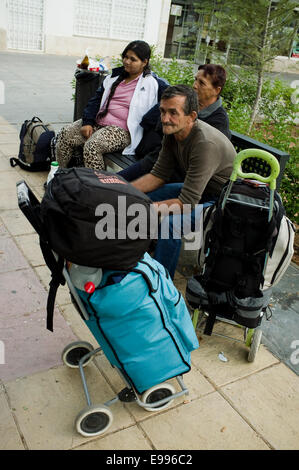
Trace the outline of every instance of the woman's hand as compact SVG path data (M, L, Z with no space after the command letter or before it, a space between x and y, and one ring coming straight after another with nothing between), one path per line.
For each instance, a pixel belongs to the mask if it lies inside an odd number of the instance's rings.
M81 127L80 132L83 137L87 139L93 134L93 127L90 125L85 125Z

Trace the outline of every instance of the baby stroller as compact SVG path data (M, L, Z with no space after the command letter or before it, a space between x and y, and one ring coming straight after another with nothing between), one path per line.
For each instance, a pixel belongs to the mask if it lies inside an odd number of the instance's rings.
M70 368L78 368L80 373L87 403L87 407L78 414L75 423L76 430L82 435L88 437L101 435L111 426L113 418L110 406L117 401L128 402L134 402L147 411L157 411L166 408L175 399L184 395L188 395L189 392L183 381L182 374L189 371L187 354L176 369L182 371L177 374L166 370L166 379L175 378L179 386L179 391L171 384L163 381L157 383L145 390L137 390L130 377L120 366L96 327L92 326L93 313L85 299L89 299L95 286L90 282L84 282L91 279L97 284L107 275L104 270L79 266L64 261L61 273L63 278L58 280L62 284L67 283L72 301L81 317L89 327L96 338L100 338L105 346L94 349L92 345L85 341L77 341L65 347L62 353L62 362ZM84 367L98 354L103 350L111 365L117 370L124 382L125 388L109 401L102 404L93 404L89 393L84 371ZM43 225L40 210L40 203L25 181L20 181L17 185L17 194L19 207L40 237L42 251L48 266L53 273L57 268L58 255L53 251L47 251L42 243L46 236ZM181 312L183 317L185 308L188 316L185 320L190 322L191 328L191 340L194 332L193 344L189 349L195 349L198 344L186 305L181 303ZM48 304L52 304L49 309L54 307L54 298L49 293ZM169 317L167 327L170 332L171 328ZM148 254L145 258L148 263L150 258ZM163 341L167 347L165 334ZM50 292L53 287L50 282ZM123 304L119 310L123 311ZM80 278L78 283L78 273ZM86 276L85 281L81 281ZM179 354L184 354L181 350Z
M263 316L270 307L271 288L274 283L273 264L280 264L276 259L280 228L286 219L280 197L276 192L276 179L280 170L278 161L270 153L255 149L248 149L240 152L236 157L230 181L224 188L216 205L206 209L204 216L203 245L199 253L200 274L189 279L186 289L186 299L193 312L193 325L207 335L212 334L215 321L222 321L244 328L244 342L249 349L248 362L254 362L263 335L260 326ZM290 261L289 257L284 270ZM271 255L271 264L268 260ZM222 335L231 339L237 339Z

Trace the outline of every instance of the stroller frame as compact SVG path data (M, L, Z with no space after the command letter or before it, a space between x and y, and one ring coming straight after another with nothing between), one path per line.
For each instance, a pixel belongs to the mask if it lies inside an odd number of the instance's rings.
M122 373L117 367L111 366L116 369L126 386L123 390L110 400L102 404L94 405L91 400L86 378L84 371L84 367L98 354L102 352L101 347L95 349L91 344L85 341L76 341L66 346L62 352L61 357L64 364L71 368L78 368L80 373L82 383L87 405L77 416L75 422L75 428L82 435L86 437L97 436L106 432L111 425L113 420L113 415L109 408L110 406L118 401L127 402L134 402L145 410L152 412L159 411L169 406L174 399L189 394L189 390L185 385L181 374L175 377L181 390L177 391L170 383L166 382L156 385L145 391L142 395L138 394L133 385L129 383ZM16 184L18 203L20 209L40 237L46 237L43 231L42 222L40 214L40 203L26 182L23 179ZM80 315L86 322L89 318L89 315L76 290L71 280L65 262L64 264L62 274L69 288L72 302ZM58 257L52 249L52 253L57 261Z
M280 167L276 158L268 152L258 149L247 149L238 153L234 161L232 174L222 202L221 210L224 210L227 201L237 202L229 197L233 184L238 178L255 180L269 185L270 191L269 207L261 206L242 201L238 201L239 204L249 205L268 210L268 221L272 219L274 204L274 192L276 188L276 180L280 171ZM241 328L243 326L225 316L217 315L211 320L208 313L196 307L192 312L192 322L195 329L201 330L200 326L206 315L207 317L205 327L203 333L209 336L213 334L222 337L235 341L243 343L242 340L218 333L212 333L215 320L219 320L225 323L228 323ZM261 342L262 334L262 329L258 326L255 328L244 327L244 341L246 346L249 347L248 362L254 362ZM244 161L250 158L251 165L255 163L255 170L259 168L259 164L262 160L260 167L264 168L265 162L270 173L268 176L261 175L256 172L243 173L241 166ZM265 258L263 273L265 272L269 254L267 251ZM261 311L259 325L260 324L266 308L270 308L269 306Z

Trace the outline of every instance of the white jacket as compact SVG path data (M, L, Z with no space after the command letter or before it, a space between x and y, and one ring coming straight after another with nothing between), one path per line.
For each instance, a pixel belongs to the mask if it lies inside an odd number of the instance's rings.
M158 103L158 94L159 86L157 81L153 75L149 74L145 76L141 75L138 81L129 107L129 111L127 120L127 124L131 138L131 144L125 148L122 153L124 155L135 155L135 149L141 141L143 134L143 128L139 125L143 117L152 107ZM108 75L103 82L104 93L103 93L100 106L101 109L109 95L112 84L117 80L118 76L112 77Z

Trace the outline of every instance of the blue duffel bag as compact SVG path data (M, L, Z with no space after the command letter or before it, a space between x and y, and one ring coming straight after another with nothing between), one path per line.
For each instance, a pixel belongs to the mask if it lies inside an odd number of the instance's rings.
M166 380L188 372L191 367L191 351L199 347L198 341L184 299L173 283L170 277L163 266L146 253L141 261L128 273L104 270L102 280L93 293L89 294L82 290L76 289L85 306L90 318L85 322L102 348L109 362L120 370L129 383L135 388L138 393L142 393L149 388Z

